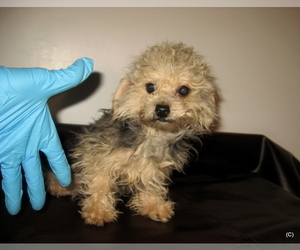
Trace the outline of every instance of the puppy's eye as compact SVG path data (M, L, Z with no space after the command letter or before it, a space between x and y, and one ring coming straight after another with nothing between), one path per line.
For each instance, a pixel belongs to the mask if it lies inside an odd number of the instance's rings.
M183 97L187 96L190 92L190 89L189 88L185 86L181 86L178 90L179 95L181 95Z
M155 85L152 83L147 83L146 86L146 91L150 94L154 92L155 90Z

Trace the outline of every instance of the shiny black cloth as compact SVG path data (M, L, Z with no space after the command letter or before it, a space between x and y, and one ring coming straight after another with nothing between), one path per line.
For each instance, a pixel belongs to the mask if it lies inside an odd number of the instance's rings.
M264 136L256 135L229 133L213 133L202 138L202 144L196 145L198 150L198 158L194 158L185 169L185 174L175 172L172 177L173 182L170 186L170 198L177 203L175 210L175 216L167 223L155 222L148 218L133 214L124 204L120 203L117 208L122 212L117 222L108 223L103 227L99 227L85 224L79 213L77 203L68 197L57 198L48 195L45 206L41 211L33 211L25 191L21 212L15 216L9 215L5 208L3 191L0 192L0 243L157 243L300 243L300 162L288 152ZM61 139L66 151L70 148L74 140L74 131L79 132L83 126L73 125L58 125L58 129Z

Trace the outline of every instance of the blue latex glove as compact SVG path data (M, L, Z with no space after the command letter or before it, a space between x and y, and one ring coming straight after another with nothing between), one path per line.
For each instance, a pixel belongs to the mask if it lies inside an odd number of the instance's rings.
M45 193L44 180L38 151L42 151L46 156L50 166L56 175L58 180L62 186L68 186L71 181L71 177L70 168L63 150L53 121L47 103L48 99L52 96L76 86L87 78L93 70L93 60L86 58L81 58L66 69L58 70L48 70L40 68L7 68L0 65L0 166L3 179L1 184L5 194L5 200L6 206L10 214L16 214L20 211L22 194L22 180L21 165L23 168L28 187L28 192L33 209L39 210L43 207L45 200Z

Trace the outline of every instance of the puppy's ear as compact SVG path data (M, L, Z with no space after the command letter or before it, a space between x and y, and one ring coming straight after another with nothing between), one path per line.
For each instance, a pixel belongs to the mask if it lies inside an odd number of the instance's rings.
M206 128L206 129L210 130L210 128L213 128L217 126L218 121L217 106L217 102L218 96L216 92L212 92L208 97L206 101L207 101L208 105L206 111L203 115L204 115L204 120L203 118L204 125Z
M129 90L132 85L132 83L128 80L130 79L124 78L123 78L120 83L120 84L115 93L113 99L116 100L121 99L125 97Z
M209 96L209 100L212 107L215 107L216 103L216 93L211 93Z

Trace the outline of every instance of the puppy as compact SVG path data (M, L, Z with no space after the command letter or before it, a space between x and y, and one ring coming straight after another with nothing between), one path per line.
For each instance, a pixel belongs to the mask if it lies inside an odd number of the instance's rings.
M48 176L48 190L55 196L72 195L80 198L81 214L87 224L92 224L100 226L107 222L115 221L119 213L116 209L116 204L122 195L130 194L131 198L127 205L137 213L157 221L166 222L174 215L174 203L168 198L168 184L170 176L173 170L181 171L188 160L192 148L191 140L198 140L200 135L207 132L217 119L215 99L218 89L209 73L209 69L192 47L188 47L182 43L172 43L166 42L149 48L138 57L132 64L129 71L120 84L114 95L112 109L103 111L103 116L92 124L84 133L78 135L79 142L72 154L75 162L72 166L74 173L73 183L67 188L60 187L53 174Z

